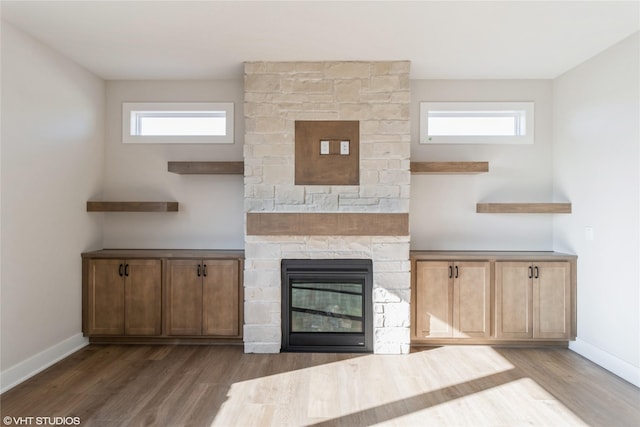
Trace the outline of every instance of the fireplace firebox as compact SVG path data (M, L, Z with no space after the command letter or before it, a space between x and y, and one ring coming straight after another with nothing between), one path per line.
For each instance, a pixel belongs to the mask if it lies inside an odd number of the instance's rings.
M324 259L320 260L302 259L284 259L281 264L282 284L282 351L317 352L373 352L372 297L373 277L371 260L361 259Z

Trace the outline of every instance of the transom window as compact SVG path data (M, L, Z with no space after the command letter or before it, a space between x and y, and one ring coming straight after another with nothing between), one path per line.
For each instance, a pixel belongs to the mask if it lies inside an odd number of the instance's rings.
M123 143L233 143L233 103L123 103Z
M420 106L421 119L420 126L420 143L426 144L433 143L440 144L449 143L476 144L480 143L491 144L499 143L518 144L533 144L533 123L534 107L532 102L492 102L422 102Z

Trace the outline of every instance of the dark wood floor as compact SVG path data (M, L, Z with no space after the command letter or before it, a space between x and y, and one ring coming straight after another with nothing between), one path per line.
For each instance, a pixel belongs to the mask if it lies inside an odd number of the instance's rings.
M447 425L494 426L532 425L549 426L581 425L602 426L640 426L640 390L567 349L527 349L456 346L420 349L404 356L293 353L270 355L243 354L240 346L107 346L91 345L0 396L2 417L79 417L82 426L136 426L141 425L178 426L277 426L300 425L329 426L362 426L374 424L405 426Z

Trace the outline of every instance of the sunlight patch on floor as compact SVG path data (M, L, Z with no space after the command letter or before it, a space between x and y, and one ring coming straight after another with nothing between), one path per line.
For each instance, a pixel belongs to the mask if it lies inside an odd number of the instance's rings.
M528 378L522 378L513 381L477 392L433 406L422 409L388 420L373 424L377 426L404 426L427 425L438 426L451 425L451 420L456 420L455 425L482 426L549 426L549 420L554 420L552 425L559 426L583 426L588 425L540 386L534 381Z
M344 425L367 425L378 422L382 425L422 425L426 422L441 426L444 420L457 420L460 425L494 425L545 424L541 420L557 419L560 425L584 425L581 420L532 380L518 377L513 365L491 348L483 346L452 346L425 350L405 355L367 355L235 383L229 390L227 401L222 405L212 425L308 425L338 422Z

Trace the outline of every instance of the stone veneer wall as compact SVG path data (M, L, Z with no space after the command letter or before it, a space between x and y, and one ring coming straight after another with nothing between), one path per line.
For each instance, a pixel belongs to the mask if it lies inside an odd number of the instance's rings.
M364 62L245 62L245 139L244 152L245 174L245 212L363 212L408 213L410 190L410 116L409 61ZM396 354L409 352L410 288L409 236L247 236L245 240L244 307L244 343L246 352L266 353L279 352L281 343L281 288L280 261L285 258L367 258L373 260L374 280L374 352ZM360 186L294 186L294 124L296 120L360 120Z

